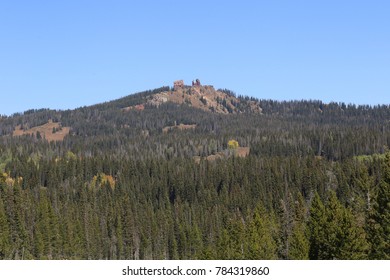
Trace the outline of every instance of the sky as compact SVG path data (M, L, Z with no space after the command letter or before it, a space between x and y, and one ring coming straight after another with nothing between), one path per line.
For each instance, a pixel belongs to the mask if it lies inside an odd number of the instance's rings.
M141 91L173 84L174 80L183 79L187 85L194 79L199 78L202 83L232 90L238 94L256 97L261 99L290 100L310 99L358 104L390 104L390 1L308 0L273 0L207 1L151 0L103 1L94 0L36 1L0 0L0 114L6 115L37 108L70 109L111 100Z

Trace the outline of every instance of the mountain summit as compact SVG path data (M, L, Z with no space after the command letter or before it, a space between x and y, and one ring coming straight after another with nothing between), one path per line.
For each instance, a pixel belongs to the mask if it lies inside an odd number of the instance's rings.
M126 111L135 109L136 110L143 110L146 104L157 107L166 102L172 102L178 104L186 104L192 107L201 109L206 111L224 114L234 114L246 112L261 113L262 110L258 102L236 97L232 91L219 89L218 91L211 85L201 85L200 80L196 79L191 86L185 85L183 80L174 81L174 86L168 90L148 96L148 98L141 103L134 106L122 108Z

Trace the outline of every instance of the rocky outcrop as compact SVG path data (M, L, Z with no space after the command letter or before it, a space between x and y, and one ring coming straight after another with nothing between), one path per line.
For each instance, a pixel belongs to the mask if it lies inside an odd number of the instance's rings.
M236 114L245 112L260 113L262 110L258 103L254 101L244 100L238 98L231 92L224 90L217 90L211 85L201 85L199 79L192 82L192 86L185 85L183 80L175 81L173 89L149 96L145 103L137 105L138 107L142 105L149 105L157 107L164 103L169 102L180 104L186 104L192 107L201 109L205 111L213 112L223 114ZM136 110L136 105L125 109Z
M175 81L174 84L174 90L178 90L184 88L184 81L182 80L177 80L179 81Z

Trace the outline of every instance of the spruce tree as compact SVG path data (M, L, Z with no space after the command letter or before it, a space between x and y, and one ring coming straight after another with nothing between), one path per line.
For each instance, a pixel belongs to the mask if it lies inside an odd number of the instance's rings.
M366 257L367 245L365 234L363 228L357 224L356 220L350 211L340 204L335 192L331 191L325 207L321 202L318 195L316 195L311 208L311 214L309 226L310 232L310 250L309 255L311 259L323 259L327 260L338 259L363 259Z
M309 241L307 237L307 228L305 218L306 220L306 213L305 202L303 196L299 193L296 201L294 207L294 222L291 235L289 238L289 253L288 258L298 260L305 260L309 258L309 250L310 246Z
M349 208L345 208L347 209L343 209L341 220L339 220L339 225L341 234L338 237L338 248L336 258L346 260L361 260L367 258L368 248L368 243L366 238L366 234L362 225L359 225L354 216Z
M375 259L390 259L390 152L387 152L385 158L382 178L378 186L377 194L372 207L370 210L367 225L367 232L369 237L368 239L370 243L370 258Z
M259 205L255 210L252 217L249 222L246 229L246 243L244 255L245 259L256 260L269 260L276 259L277 255L276 253L277 247L273 234L272 223L272 219L268 213L267 215L263 206Z
M7 259L11 256L9 256L10 250L10 233L9 226L4 206L3 201L1 195L0 196L0 259Z
M309 239L310 243L309 254L310 259L317 260L321 258L321 252L324 251L325 237L326 218L325 207L318 193L315 193L311 206L310 211L310 217L308 225L309 231Z

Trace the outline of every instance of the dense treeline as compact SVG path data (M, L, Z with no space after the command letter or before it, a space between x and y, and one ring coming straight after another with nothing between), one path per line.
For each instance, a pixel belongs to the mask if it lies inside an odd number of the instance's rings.
M318 101L282 102L260 101L264 114L220 115L166 103L158 108L147 107L144 111L123 112L120 108L135 105L148 96L167 89L161 88L121 99L116 101L70 111L32 111L0 119L0 220L0 259L389 259L390 253L390 154L385 147L390 145L390 109L386 106L371 107L340 104L324 104ZM16 125L31 127L45 123L49 118L73 129L63 142L50 142L30 136L13 138L9 135ZM199 164L193 160L193 156L205 156L226 150L229 139L236 139L240 144L251 148L251 154L245 158L231 157L214 161L201 160ZM175 123L198 124L195 130L162 132L164 127Z
M212 163L203 161L199 164L183 159L144 162L128 160L115 161L97 157L80 159L71 154L60 160L18 161L9 165L12 176L3 175L1 180L0 205L0 252L2 258L95 259L190 259L194 258L273 259L357 259L389 257L389 209L390 153L385 159L375 158L365 161L353 159L341 164L313 158L272 158L262 159L252 156L244 159L234 158ZM104 180L111 173L114 181Z

